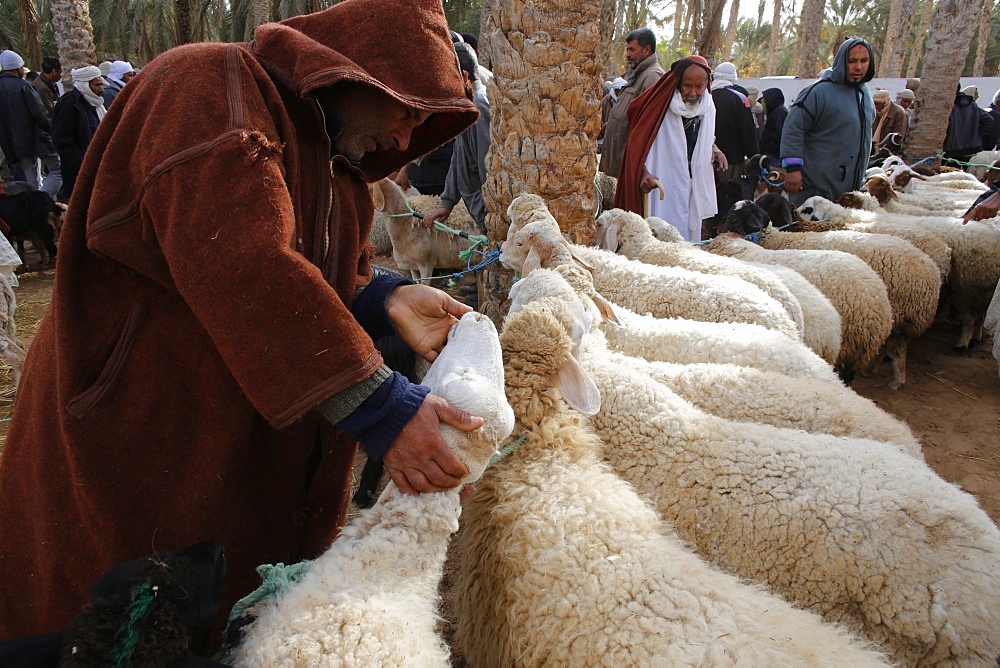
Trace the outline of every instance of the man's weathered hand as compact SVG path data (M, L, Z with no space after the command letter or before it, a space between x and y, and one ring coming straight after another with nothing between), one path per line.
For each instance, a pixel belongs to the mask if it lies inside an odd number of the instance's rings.
M659 182L657 178L649 172L643 167L643 175L639 185L642 193L648 193L657 188Z
M714 145L712 146L712 163L716 165L716 171L724 171L728 169L729 165L728 160L723 152Z
M403 428L383 456L383 462L399 490L408 494L445 491L459 485L463 476L468 475L468 469L449 448L440 432L440 423L443 422L462 431L472 431L482 426L483 419L469 414L448 404L444 399L429 393L417 412Z
M438 220L442 222L446 221L450 215L451 211L444 207L440 207L423 216L423 225L428 228L432 227L434 221Z
M446 343L449 330L464 314L472 310L470 307L455 300L443 291L424 285L399 285L390 292L386 304L388 316L396 330L397 334L408 347L428 361L433 361Z
M791 172L786 172L783 189L790 194L794 194L800 192L803 186L802 171L793 171Z
M1000 192L995 192L988 197L962 216L963 225L970 221L975 221L984 220L996 217L1000 211Z

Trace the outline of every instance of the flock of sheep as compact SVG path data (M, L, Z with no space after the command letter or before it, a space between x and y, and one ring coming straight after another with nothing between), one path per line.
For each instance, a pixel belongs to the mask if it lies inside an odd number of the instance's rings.
M751 240L725 233L701 250L679 240L665 223L612 209L598 217L597 248L569 244L540 196L520 195L507 208L510 229L499 259L522 276L510 291L510 309L499 334L485 315L466 314L423 382L487 422L481 434L448 433L449 443L479 479L462 507L458 492L407 498L390 485L287 593L262 603L238 650L237 663L250 665L449 664L449 650L438 633L437 596L449 545L457 552L453 644L470 665L995 665L1000 651L1000 532L971 496L933 473L908 427L851 390L844 381L888 354L894 360L894 385L904 382L906 342L928 328L944 296L965 325L957 345L967 346L1000 317L998 300L986 309L1000 277L1000 233L990 221L962 225L958 217L983 187L956 173L901 185L897 168L874 178L868 193L855 193L856 209L818 200L808 203L807 233L763 229ZM383 211L402 206L389 186ZM747 224L738 211L726 224L731 230Z

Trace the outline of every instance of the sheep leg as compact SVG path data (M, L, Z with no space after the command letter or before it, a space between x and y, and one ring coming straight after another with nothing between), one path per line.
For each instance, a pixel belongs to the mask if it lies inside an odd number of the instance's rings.
M902 332L893 332L887 340L885 345L884 354L889 357L892 367L893 378L889 385L890 389L896 390L905 383L906 377L906 360L908 345L908 339Z

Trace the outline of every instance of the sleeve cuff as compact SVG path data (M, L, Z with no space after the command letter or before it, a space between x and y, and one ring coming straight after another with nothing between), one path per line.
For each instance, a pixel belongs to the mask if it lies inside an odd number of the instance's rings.
M351 413L337 422L336 426L353 438L359 441L369 457L376 460L380 460L403 428L413 417L430 391L428 387L410 383L401 373L394 372L366 399Z
M781 159L781 164L785 171L800 171L804 164L803 158L790 157Z
M352 314L372 340L377 340L390 334L394 334L395 330L388 317L386 303L389 294L396 286L405 284L410 285L414 282L401 276L382 274L374 277L369 283L356 297L351 308Z

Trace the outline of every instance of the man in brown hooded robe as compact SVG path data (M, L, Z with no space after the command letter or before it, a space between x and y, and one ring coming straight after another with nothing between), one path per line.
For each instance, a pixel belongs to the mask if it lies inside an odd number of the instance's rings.
M260 26L249 44L202 43L179 47L156 58L128 85L100 125L82 166L62 234L52 304L31 348L9 436L0 461L0 639L47 632L64 626L86 600L91 583L113 564L211 538L225 544L229 566L221 610L258 585L256 565L315 557L330 544L344 518L357 440L384 463L403 491L433 491L455 486L466 470L440 437L440 421L469 431L482 423L386 369L371 340L393 330L418 353L433 359L453 321L468 309L436 289L371 277L366 243L374 209L367 186L462 132L478 118L475 104L465 96L440 0L346 0L325 11ZM210 72L216 85L191 87Z

